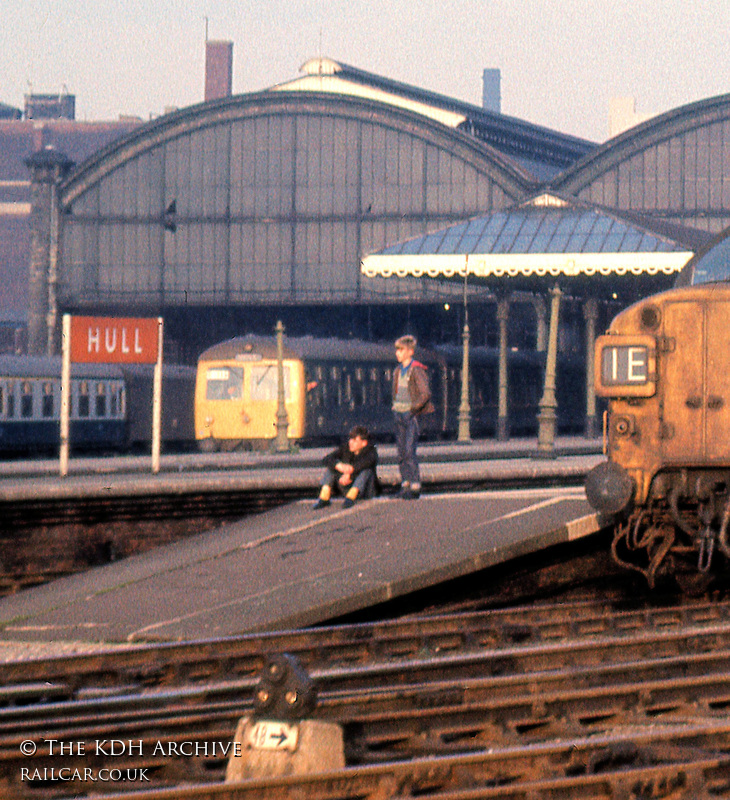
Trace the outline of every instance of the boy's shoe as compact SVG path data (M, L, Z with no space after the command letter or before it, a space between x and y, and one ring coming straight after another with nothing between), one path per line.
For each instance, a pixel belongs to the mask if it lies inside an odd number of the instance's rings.
M399 494L400 499L411 500L418 499L420 496L420 490L415 490L410 487L403 488Z
M318 510L329 506L331 501L327 500L322 500L320 497L315 503L312 508L315 510Z
M350 498L345 498L344 502L343 503L343 509L348 509L353 507L356 501Z

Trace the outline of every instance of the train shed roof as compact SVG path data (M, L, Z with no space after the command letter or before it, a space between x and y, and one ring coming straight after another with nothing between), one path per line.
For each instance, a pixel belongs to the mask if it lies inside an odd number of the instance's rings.
M302 76L272 87L273 91L315 91L362 97L405 108L438 121L446 126L459 129L488 144L530 175L535 182L549 180L597 148L595 143L514 117L486 109L434 92L388 78L327 57L317 57L306 61L301 68Z

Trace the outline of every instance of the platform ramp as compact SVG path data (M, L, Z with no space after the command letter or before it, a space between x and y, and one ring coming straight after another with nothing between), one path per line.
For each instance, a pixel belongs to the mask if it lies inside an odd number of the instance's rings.
M0 637L8 639L119 641L161 641L198 639L313 625L549 547L594 533L601 527L579 488L441 494L410 501L383 498L359 503L347 511L337 502L324 511L313 511L311 501L290 504L153 551L0 599Z

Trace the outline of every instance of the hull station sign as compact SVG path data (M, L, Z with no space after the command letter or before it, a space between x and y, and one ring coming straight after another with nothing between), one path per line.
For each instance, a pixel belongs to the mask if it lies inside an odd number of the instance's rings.
M152 471L156 474L160 470L163 318L133 318L79 317L63 314L60 434L60 460L59 471L61 476L67 476L70 447L70 420L72 371L70 366L74 363L141 364L154 365L152 408Z
M158 356L158 320L154 318L126 318L80 317L72 316L71 321L71 330L70 343L72 363L119 363L156 364Z

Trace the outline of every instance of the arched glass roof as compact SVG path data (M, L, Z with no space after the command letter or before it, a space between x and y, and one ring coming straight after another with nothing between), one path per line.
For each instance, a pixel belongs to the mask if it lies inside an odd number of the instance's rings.
M405 109L370 100L323 93L267 92L212 101L159 118L82 164L60 187L60 263L65 277L59 302L73 308L119 304L157 308L189 305L267 305L272 303L379 302L402 299L405 292L425 303L435 288L411 281L411 287L362 278L360 265L362 254L427 230L516 202L530 184L527 175L490 146L462 132Z
M730 160L727 155L730 138L730 93L674 109L626 131L595 149L554 178L550 185L551 190L577 197L583 200L618 209L639 212L655 219L692 227L716 234L730 224Z
M386 247L381 254L418 253L424 254L481 253L503 253L516 254L539 253L599 253L671 251L684 249L678 242L592 206L559 200L544 194L541 198L518 207L481 216L411 240Z

